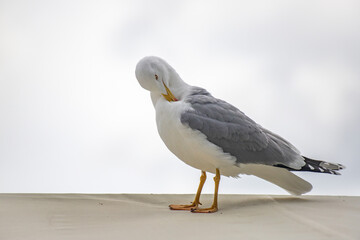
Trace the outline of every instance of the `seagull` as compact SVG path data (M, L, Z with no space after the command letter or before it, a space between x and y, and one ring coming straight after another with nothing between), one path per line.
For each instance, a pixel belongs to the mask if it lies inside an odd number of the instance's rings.
M214 97L206 89L190 85L183 81L177 72L164 60L155 56L147 56L140 60L136 66L135 75L140 85L150 92L151 99L156 112L156 122L159 135L169 150L181 160L187 164L201 171L200 183L194 201L187 205L169 205L170 210L186 210L196 213L210 213L218 211L218 192L221 175L235 178L242 174L253 175L268 181L284 189L291 194L300 195L308 192L313 188L310 183L292 173L292 171L306 171L339 175L338 170L344 169L344 165L315 160L302 156L299 150L286 140L278 135L264 128L251 119L238 109L225 101ZM200 195L207 176L207 172L215 174L214 180L215 186L213 204L208 208L200 208Z

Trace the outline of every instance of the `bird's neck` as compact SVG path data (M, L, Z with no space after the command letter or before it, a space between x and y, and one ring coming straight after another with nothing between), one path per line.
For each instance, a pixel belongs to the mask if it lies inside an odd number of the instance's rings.
M191 87L191 86L184 82L181 78L177 78L176 80L171 81L171 82L170 86L168 86L170 90L178 100L181 100L185 98L188 92Z

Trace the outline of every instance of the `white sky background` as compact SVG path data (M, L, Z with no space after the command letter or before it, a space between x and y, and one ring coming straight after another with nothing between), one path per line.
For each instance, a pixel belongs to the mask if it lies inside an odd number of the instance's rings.
M359 178L360 160L360 6L359 1L119 1L0 1L0 192L159 193L195 193L201 172L186 165L169 152L157 134L154 111L148 92L140 87L134 73L137 61L147 55L157 55L168 61L187 83L206 88L215 96L233 104L263 126L290 140L305 156L344 164L348 168L339 176L310 173L297 173L314 185L311 194L360 195ZM284 190L255 177L245 176L240 179L222 178L220 193L234 193L285 194ZM210 176L203 192L213 193L213 182Z

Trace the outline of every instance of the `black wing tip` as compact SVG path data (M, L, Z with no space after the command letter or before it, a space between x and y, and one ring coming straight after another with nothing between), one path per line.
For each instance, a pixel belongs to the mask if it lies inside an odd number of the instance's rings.
M338 170L341 170L346 169L346 166L342 165L343 164L338 164L339 168Z
M341 164L333 163L317 160L311 159L303 156L305 163L305 165L300 169L295 169L279 164L275 165L276 167L280 167L288 169L290 171L306 171L311 172L326 173L336 175L340 175L342 174L337 171L344 169L345 169L345 166Z
M337 171L342 170L346 168L344 165L338 163L334 163L318 160L313 159L309 158L303 156L304 159L306 163L305 165L308 165L312 167L319 168L322 173L321 169L322 170L329 171L329 173L331 173ZM339 173L338 175L340 175Z

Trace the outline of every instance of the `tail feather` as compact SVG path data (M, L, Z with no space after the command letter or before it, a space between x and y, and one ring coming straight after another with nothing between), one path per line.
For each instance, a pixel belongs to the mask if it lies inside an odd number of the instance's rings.
M284 189L288 192L294 195L300 195L308 192L312 189L312 185L308 182L289 171L287 169L270 166L257 164L244 164L242 167L242 173L256 176L272 183Z

